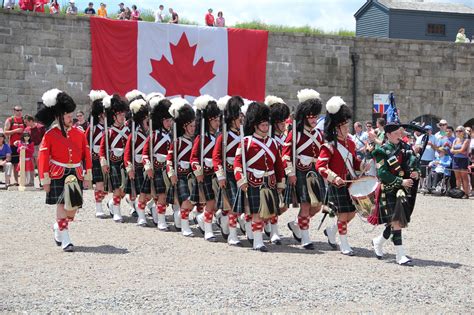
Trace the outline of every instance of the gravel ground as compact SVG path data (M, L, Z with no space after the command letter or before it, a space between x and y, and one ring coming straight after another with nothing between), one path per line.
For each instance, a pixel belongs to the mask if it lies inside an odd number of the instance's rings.
M349 226L350 243L355 250L356 257L347 257L330 249L321 231L315 231L321 217L317 216L311 227L311 234L317 248L316 252L302 250L292 238L285 224L296 215L294 210L284 214L280 221L280 231L283 236L283 246L269 246L269 254L252 251L246 241L244 248L230 248L219 236L219 243L206 243L201 236L188 239L175 232L161 232L154 228L138 228L130 217L124 224L116 224L110 219L99 220L94 217L92 191L87 191L85 208L78 215L71 228L71 237L76 247L76 253L65 253L53 243L52 225L55 211L44 203L44 193L39 191L28 192L0 191L0 267L0 309L1 313L24 312L182 312L186 313L207 312L273 312L340 313L352 312L403 313L407 312L470 313L473 307L472 296L472 238L474 201L420 195L410 227L403 234L407 254L414 258L414 267L402 267L395 263L394 249L391 243L386 246L387 256L381 262L374 257L370 243L372 238L381 231L382 226L375 229L356 218Z

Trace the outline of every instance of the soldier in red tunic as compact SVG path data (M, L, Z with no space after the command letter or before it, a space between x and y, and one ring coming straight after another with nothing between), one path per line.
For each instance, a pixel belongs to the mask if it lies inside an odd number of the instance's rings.
M112 126L108 127L107 134L101 139L99 155L103 173L109 176L110 188L113 192L113 199L109 201L108 206L115 222L123 222L120 205L122 197L124 196L124 191L125 171L123 167L123 156L126 143L130 130L125 124L125 116L128 109L127 103L122 100L118 94L104 98L103 103L106 110L106 114L112 116L113 120Z
M92 179L92 163L89 148L84 133L73 126L72 113L76 109L76 104L70 96L60 90L55 89L47 91L42 98L44 106L36 115L37 120L49 127L56 119L57 123L46 132L40 145L38 165L40 179L46 194L46 203L57 207L56 214L56 222L54 226L54 238L57 245L67 252L73 251L74 247L69 236L69 223L73 221L77 209L83 205L82 192L82 186L88 188ZM84 169L87 170L84 176Z
M224 118L225 129L217 138L213 151L212 157L214 169L219 183L220 190L217 207L222 210L222 215L219 222L223 236L227 235L227 241L230 246L240 246L241 244L237 234L237 223L238 213L232 212L232 207L235 201L237 192L237 185L234 174L234 164L237 148L240 143L240 130L242 114L241 109L244 103L240 96L232 96L234 97L221 98L218 102L220 108L223 112Z
M245 136L238 148L236 154L234 166L234 172L238 187L241 191L234 206L234 212L242 213L247 210L252 216L253 248L260 251L264 252L268 251L263 242L262 232L265 219L269 218L278 213L278 190L282 191L285 186L284 171L280 154L276 141L268 135L269 129L269 108L264 104L255 102L250 104L245 118L244 129ZM246 205L248 202L248 210Z
M354 255L353 251L348 242L347 237L347 225L355 217L355 208L352 202L346 181L357 177L356 172L361 169L362 164L355 152L355 143L350 139L349 134L351 111L340 97L334 96L326 104L327 115L325 119L325 126L324 133L327 143L323 145L316 166L318 171L328 182L328 201L333 204L336 210L337 218L337 231L339 232L340 244L340 249L343 255ZM325 230L330 244L335 244L335 233L336 229L333 227Z
M189 226L189 214L193 206L190 200L191 195L189 187L190 176L192 171L190 163L191 153L193 145L193 140L196 128L196 116L194 110L185 99L179 98L171 99L170 113L173 117L175 122L173 138L173 142L170 147L167 158L167 172L173 186L173 196L172 201L177 200L180 207L181 221L181 231L184 236L191 237L194 235Z
M94 193L96 205L96 218L105 218L105 214L102 206L102 202L107 193L104 190L104 180L102 170L100 163L99 151L100 149L100 143L104 134L104 107L102 102L105 97L108 96L106 92L102 90L90 90L89 96L92 103L91 106L91 123L86 130L85 135L91 149L92 163L92 182L95 184Z
M194 104L197 109L197 123L196 134L191 155L191 166L196 179L191 196L191 201L196 204L200 203L200 189L203 190L205 201L205 211L197 216L197 221L200 227L204 226L204 236L205 240L213 242L217 241L212 229L212 221L216 208L216 195L213 188L213 177L214 173L212 157L212 153L216 143L217 131L219 131L221 111L217 105L217 101L208 95L202 95L195 99Z
M294 237L298 240L305 249L313 250L314 246L309 235L310 218L320 211L325 195L325 184L323 178L316 172L316 162L320 152L320 148L323 143L323 139L321 131L316 128L318 116L321 112L322 104L319 93L314 90L309 89L305 89L298 92L299 105L297 107L295 120L296 124L290 132L285 142L283 150L283 162L288 179L289 185L294 186L297 201L300 205L300 210L298 214L297 223L289 221L288 226L293 233Z

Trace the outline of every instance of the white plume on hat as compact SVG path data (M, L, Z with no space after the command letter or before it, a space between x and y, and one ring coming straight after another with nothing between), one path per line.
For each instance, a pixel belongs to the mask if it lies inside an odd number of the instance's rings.
M279 103L286 104L283 100L282 98L272 95L268 95L265 99L264 103L268 106L270 106L276 103Z
M316 99L321 100L320 95L321 94L312 89L303 89L299 91L298 90L297 95L298 101L301 103L307 100L312 99Z
M222 97L217 101L217 104L220 110L223 111L224 111L227 104L229 100L230 98L231 100L231 96L227 95Z
M53 89L49 90L43 94L42 99L43 103L48 107L52 107L56 105L57 101L57 97L59 93L62 93L62 91L58 89Z
M144 99L136 99L138 100L134 100L130 105L130 109L133 114L136 114L144 105L145 107L147 103L146 102Z
M170 100L171 104L169 111L170 115L174 118L176 118L178 114L178 110L188 103L189 102L185 99L180 97L177 97Z
M147 98L145 98L147 102L149 102L154 98L156 97L161 99L165 97L164 96L162 93L156 92L151 92L153 93L149 93L146 97Z
M215 100L212 96L208 95L201 95L195 99L193 104L195 105L198 110L202 110L205 109L209 102L210 101L215 101Z
M326 104L326 109L328 113L332 114L336 114L340 109L342 105L346 105L346 104L343 99L339 96L334 96L330 98Z
M151 108L153 108L158 105L160 101L164 99L164 96L156 95L150 99L149 102Z
M90 99L92 103L93 102L96 100L102 99L109 95L103 90L91 90L88 96L89 96Z
M130 102L133 99L139 96L142 96L144 99L146 96L146 95L140 91L135 89L131 91L130 91L125 95L126 99Z
M104 106L104 108L110 108L111 106L111 100L113 96L109 95L105 97L104 98L102 102Z

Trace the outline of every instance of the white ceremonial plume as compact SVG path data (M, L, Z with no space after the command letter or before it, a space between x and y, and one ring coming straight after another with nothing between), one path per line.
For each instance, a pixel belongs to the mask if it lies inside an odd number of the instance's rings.
M215 101L215 100L212 96L208 95L201 95L194 100L193 105L197 107L195 108L199 110L204 110L210 101Z
M220 110L223 111L224 111L226 106L228 102L231 97L232 96L227 95L222 97L217 101L217 104Z
M135 114L144 106L146 106L146 101L143 99L136 99L138 100L134 100L130 105L130 109L133 114Z
M53 89L49 90L43 94L42 99L43 103L48 107L52 107L56 105L57 101L57 97L59 93L62 93L62 91L58 89Z
M171 104L170 109L169 107L169 112L172 117L175 118L178 116L178 110L188 103L188 101L187 100L180 97L177 97L170 100Z
M286 104L283 100L282 98L272 95L268 95L265 99L264 103L268 106L270 106L276 103L279 103Z
M298 101L301 103L307 100L312 99L316 99L321 100L320 95L321 94L312 89L303 89L299 91L298 90L297 95Z
M149 94L145 98L147 102L150 102L150 100L156 97L161 99L164 98L164 95L158 92L153 92Z
M149 102L151 108L153 108L158 105L160 101L164 99L164 96L160 95L156 95L150 99ZM157 94L159 94L158 92Z
M92 103L93 102L96 100L102 99L109 95L103 90L91 90L88 96L89 96L90 99Z
M111 106L111 100L113 96L111 95L109 95L105 97L102 102L104 106L104 108L110 108Z
M339 96L334 96L330 98L326 104L326 108L327 112L331 114L335 114L340 110L341 106L346 104L343 99Z
M241 111L244 116L246 116L247 111L249 106L249 104L245 104L241 107Z
M146 96L146 95L140 91L139 91L135 89L135 90L130 91L125 95L127 100L130 102L133 99L139 96L142 96L144 99Z

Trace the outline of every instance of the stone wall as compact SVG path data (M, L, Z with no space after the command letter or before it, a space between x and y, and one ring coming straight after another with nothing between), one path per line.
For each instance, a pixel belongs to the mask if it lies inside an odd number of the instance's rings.
M439 42L384 39L353 38L280 33L271 33L269 37L267 72L267 94L274 94L283 97L290 104L296 104L296 93L299 89L308 87L318 89L325 102L331 95L341 95L352 107L354 94L353 55L358 59L356 67L356 120L369 120L371 116L373 94L394 91L402 120L407 121L428 114L445 118L452 124L462 124L474 117L473 85L474 81L474 45ZM23 105L26 114L35 112L37 102L45 90L54 87L68 91L84 110L88 102L87 95L90 89L91 73L90 31L88 17L65 17L16 12L0 11L0 122L11 114L11 108L17 104Z

